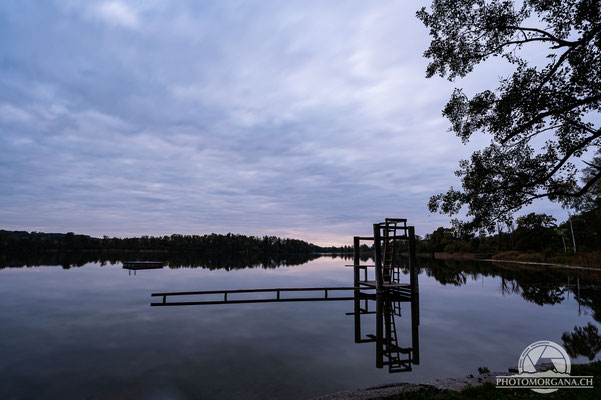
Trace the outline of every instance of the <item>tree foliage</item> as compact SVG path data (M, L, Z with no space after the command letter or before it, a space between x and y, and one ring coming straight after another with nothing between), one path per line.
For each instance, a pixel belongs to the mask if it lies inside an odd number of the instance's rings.
M416 14L430 30L432 41L424 55L432 60L427 67L427 78L438 74L451 80L468 75L476 65L492 57L502 57L515 67L513 74L501 79L496 90L485 90L469 98L461 89L456 88L442 113L451 121L451 129L465 144L477 131L491 136L491 145L473 153L470 159L461 161L456 175L462 179L462 191L451 187L448 192L431 197L429 209L454 216L466 205L471 227L494 231L496 221L510 222L513 212L539 198L570 204L587 194L601 180L601 168L591 167L581 184L578 178L580 161L585 161L587 150L601 145L601 130L598 125L601 107L601 3L597 0L524 0L520 6L511 1L459 0L433 0L431 10L422 9ZM529 60L527 56L542 48L547 52L546 64Z

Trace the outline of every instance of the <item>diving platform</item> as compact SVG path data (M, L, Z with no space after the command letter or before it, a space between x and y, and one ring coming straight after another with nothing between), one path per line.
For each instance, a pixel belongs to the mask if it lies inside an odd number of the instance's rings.
M409 294L418 292L418 270L416 256L416 249L415 228L407 225L407 220L399 218L386 218L385 221L373 224L373 236L355 236L353 241L354 255L353 264L348 266L354 268L354 286L375 288L378 293L384 293L388 291L403 292ZM372 243L374 265L361 265L360 248L363 241ZM400 282L402 269L409 269L409 282ZM375 268L373 280L368 279L368 268Z

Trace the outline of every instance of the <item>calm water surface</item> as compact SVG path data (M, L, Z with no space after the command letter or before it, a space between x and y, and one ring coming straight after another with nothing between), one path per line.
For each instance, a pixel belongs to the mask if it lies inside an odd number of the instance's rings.
M416 382L439 377L460 376L475 373L478 367L487 366L492 371L504 371L515 364L524 347L537 340L551 340L560 344L576 327L593 326L587 331L595 333L601 319L601 273L534 268L529 270L510 265L496 266L489 263L457 263L420 259L419 338L420 363L409 372L391 373L387 368L377 369L375 343L355 343L353 301L282 303L172 307L150 307L152 292L281 287L352 286L352 269L343 267L349 260L323 257L301 265L272 268L217 269L193 268L166 268L130 273L119 264L90 263L65 270L62 266L8 267L0 270L0 398L5 399L235 399L302 399L332 392L393 382ZM412 346L410 303L401 303L401 317L395 317L399 346ZM362 316L362 337L376 331L374 314ZM586 354L574 357L572 362L586 362L597 354L593 347ZM580 348L592 347L585 342L594 337L572 336Z

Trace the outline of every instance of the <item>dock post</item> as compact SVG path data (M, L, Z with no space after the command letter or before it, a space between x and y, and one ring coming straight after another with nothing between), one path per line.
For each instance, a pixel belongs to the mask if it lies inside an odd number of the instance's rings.
M412 362L418 366L420 362L419 341L419 327L420 323L419 308L419 293L415 292L411 294L411 322L412 344Z
M374 242L374 250L375 270L376 292L379 294L383 292L384 286L383 279L382 262L381 245L380 224L373 224Z
M386 221L385 228L383 234L383 247L382 245L383 251L383 282L390 283L391 281L392 270L392 266L394 262L392 258L389 265L386 259L387 257L387 252L389 251L388 247L391 243L389 237L389 225ZM394 245L394 238L392 244Z
M383 368L384 362L384 306L383 295L379 293L376 296L376 368Z
M361 312L360 303L359 290L355 290L354 293L354 329L355 343L361 343Z
M354 239L354 285L355 287L359 287L360 275L360 267L359 269L360 261L360 240L358 236L355 236Z
M409 241L408 251L409 259L410 284L412 293L417 293L419 289L418 287L417 274L418 274L417 267L416 254L415 231L415 227L411 226L407 227L408 231Z

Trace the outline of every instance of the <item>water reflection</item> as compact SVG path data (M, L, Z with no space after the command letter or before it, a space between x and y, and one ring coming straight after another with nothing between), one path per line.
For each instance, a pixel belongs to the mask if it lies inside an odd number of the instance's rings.
M600 272L473 262L459 263L420 259L420 303L390 301L355 297L353 289L339 294L352 299L344 301L220 305L205 307L148 307L149 293L171 290L212 290L222 288L345 286L353 280L352 270L341 259L322 258L297 267L240 269L166 268L139 272L134 280L117 262L116 266L93 264L64 271L59 267L7 268L0 271L0 296L5 306L0 311L0 373L4 378L0 390L0 398L39 399L125 398L134 399L164 398L251 399L279 398L302 399L339 391L403 381L416 383L438 378L469 375L484 366L498 372L514 365L526 345L538 340L552 340L568 348L575 364L599 357L601 298ZM408 369L412 372L393 374L388 373ZM131 252L119 260L132 260Z
M354 316L354 331L355 343L376 343L376 368L387 366L390 373L407 372L412 370L412 364L419 365L419 294L415 293L410 299L395 297L391 295L370 295L355 291L354 306L354 312L346 314ZM399 340L399 333L397 329L396 317L401 318L401 303L410 304L411 314L411 345L403 347ZM376 333L362 335L361 317L370 314L376 314L375 327L371 326L372 332L375 328ZM375 306L375 311L370 311L370 304Z
M571 270L559 268L473 261L438 260L426 258L419 258L419 273L433 278L442 285L464 286L470 282L489 278L501 278L498 290L502 295L519 295L527 301L541 306L561 304L571 297L577 300L580 310L585 309L591 310L594 319L601 323L601 270ZM160 252L117 252L94 252L42 253L0 253L0 269L42 266L60 266L64 269L83 266L89 263L97 263L103 266L119 264L126 260L153 261L162 261L169 269L184 268L195 268L230 271L253 268L272 269L283 267L302 265L324 256L319 254L265 256L233 255L226 257L214 257L204 254L181 252L176 253ZM328 258L351 258L338 255L327 255ZM362 254L362 262L369 258ZM404 268L403 272L408 274L408 269Z
M196 252L175 252L153 251L138 252L116 251L109 251L103 252L91 251L84 252L4 253L0 255L0 269L42 266L60 266L64 269L83 266L90 263L98 263L103 266L108 264L113 265L129 260L142 261L161 261L170 268L193 268L233 270L252 268L272 269L284 266L293 266L305 264L322 256L318 254L239 255L233 254L228 256L194 253Z
M582 327L575 326L573 332L565 332L562 336L563 346L571 357L586 356L591 362L601 350L601 336L599 335L598 328L590 323L589 322L586 326Z
M389 373L406 372L411 371L413 364L419 365L419 292L415 291L410 295L400 291L389 291L379 294L365 292L357 289L345 287L331 287L329 288L283 288L261 289L220 290L189 292L169 292L153 293L152 297L160 297L161 301L150 303L155 307L232 305L232 306L263 303L316 302L344 301L353 300L354 310L345 314L354 316L354 337L355 343L375 343L376 368L388 367ZM410 344L404 343L399 340L399 333L397 329L397 319L402 317L401 311L404 305L410 306ZM370 333L362 334L362 316L375 315L375 324L364 326ZM336 295L332 296L332 292L340 292L353 289L353 297ZM231 299L233 295L241 295L247 297ZM252 297L257 294L260 298ZM310 294L311 298L305 295Z
M512 295L519 294L523 299L540 306L561 304L571 296L577 300L579 306L590 309L595 320L601 323L601 270L570 269L539 266L520 265L507 263L497 263L474 261L460 261L444 260L420 259L420 273L424 273L444 285L464 286L470 281L477 281L486 277L496 277L500 278L499 292L504 295ZM581 284L581 280L587 283Z

